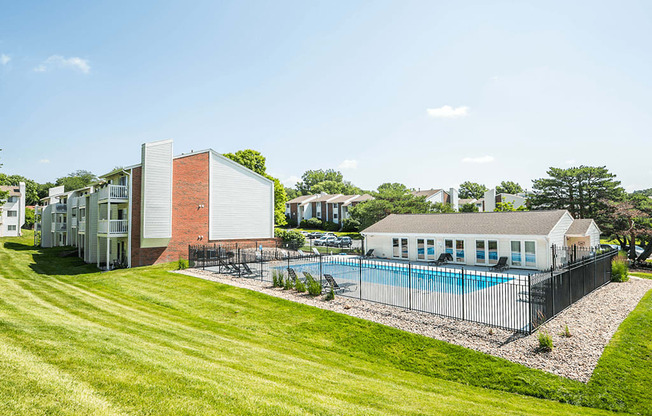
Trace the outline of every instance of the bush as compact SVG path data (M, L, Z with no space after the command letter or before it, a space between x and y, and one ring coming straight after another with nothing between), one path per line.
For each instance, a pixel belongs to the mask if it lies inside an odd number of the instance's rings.
M342 231L349 232L355 232L359 231L361 225L359 221L350 217L345 219L344 219L342 223Z
M284 286L283 277L282 273L281 273L277 271L273 271L272 274L272 281L273 287L282 287Z
M305 244L305 238L299 231L291 230L275 229L275 237L280 238L287 247L295 250L304 246Z
M323 224L321 220L317 218L313 217L313 218L302 220L300 224L301 228L314 229L323 229Z
M539 350L545 352L549 352L553 350L553 340L551 335L544 329L543 329L538 332L538 334Z
M334 300L335 296L334 291L332 286L327 293L327 294L325 298L326 301L329 301Z
M334 222L325 221L323 224L322 228L326 231L338 231L340 228L339 224L333 223Z
M312 275L308 273L306 273L306 282L308 293L312 296L317 296L321 294L322 292L322 285L312 277Z
M297 280L295 286L296 291L302 293L306 291L306 286L301 280Z
M292 280L288 275L288 278L286 278L283 285L282 285L284 290L289 290L293 288L293 284Z
M188 260L180 258L178 261L178 270L183 270L188 268L189 267L189 263Z
M298 225L296 220L287 215L286 216L286 228L296 227Z
M614 282L625 282L629 280L629 275L628 262L626 258L619 255L612 261L612 265L611 280Z

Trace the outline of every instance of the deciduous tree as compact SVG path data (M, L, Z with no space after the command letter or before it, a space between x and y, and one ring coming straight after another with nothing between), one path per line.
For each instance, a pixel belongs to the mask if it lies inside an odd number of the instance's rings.
M517 194L523 192L523 188L518 183L511 181L502 181L500 185L496 187L496 192L498 193Z
M488 190L486 186L481 184L468 181L461 183L459 190L459 197L464 199L473 198L478 199L483 197L485 192Z

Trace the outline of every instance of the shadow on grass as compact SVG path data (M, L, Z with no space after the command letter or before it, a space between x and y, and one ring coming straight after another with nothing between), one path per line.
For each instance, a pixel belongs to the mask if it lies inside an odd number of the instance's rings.
M4 242L4 249L15 251L34 251L31 257L31 261L28 265L31 270L38 274L53 275L77 275L98 272L99 270L95 265L86 263L80 258L70 252L76 250L72 247L64 247L46 248L36 247L26 244L11 242Z

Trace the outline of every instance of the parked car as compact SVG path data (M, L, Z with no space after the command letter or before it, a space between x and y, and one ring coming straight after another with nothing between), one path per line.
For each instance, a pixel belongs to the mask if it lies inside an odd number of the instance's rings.
M310 233L309 233L305 231L302 231L300 232L303 236L308 237L309 237Z
M316 246L326 246L327 240L331 237L322 236L314 241L313 244Z
M316 239L320 238L324 236L324 234L320 232L313 232L308 235L309 240L310 239Z
M327 236L329 237L325 237L325 243L324 245L332 247L335 247L339 238L332 236Z
M635 251L637 256L639 256L645 251L642 247L638 246L635 246ZM629 252L630 248L628 247L626 247L625 251L628 252Z
M619 249L619 246L610 244L600 244L600 249L605 250Z
M350 248L352 245L352 239L349 237L339 237L335 242L335 246L338 247L342 248L346 247Z
M330 237L337 237L337 235L332 232L327 232L325 235L325 236Z

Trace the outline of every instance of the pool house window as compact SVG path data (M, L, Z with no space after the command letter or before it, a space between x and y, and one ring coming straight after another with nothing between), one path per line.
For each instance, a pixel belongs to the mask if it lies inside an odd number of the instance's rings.
M525 254L525 266L528 267L536 267L536 245L535 241L526 241L524 242Z
M395 258L402 258L407 259L409 251L408 248L408 238L392 238L392 256Z
M435 240L433 239L428 239L427 242L427 259L430 260L435 260Z
M489 264L497 264L498 260L498 244L497 240L488 240L488 256Z
M519 241L511 241L511 261L512 265L517 266L521 266L522 264L521 247L521 242Z
M483 240L476 240L476 263L481 264L485 264L486 262L486 252L485 241Z
M417 239L417 259L420 260L425 260L425 240L423 239Z
M449 254L451 254L452 258L454 256L453 241L453 240L446 239L445 242L445 252Z
M464 240L456 240L455 260L458 262L462 263L465 261L464 244Z
M401 241L401 248L402 258L407 259L408 257L408 239L406 238L402 238Z

